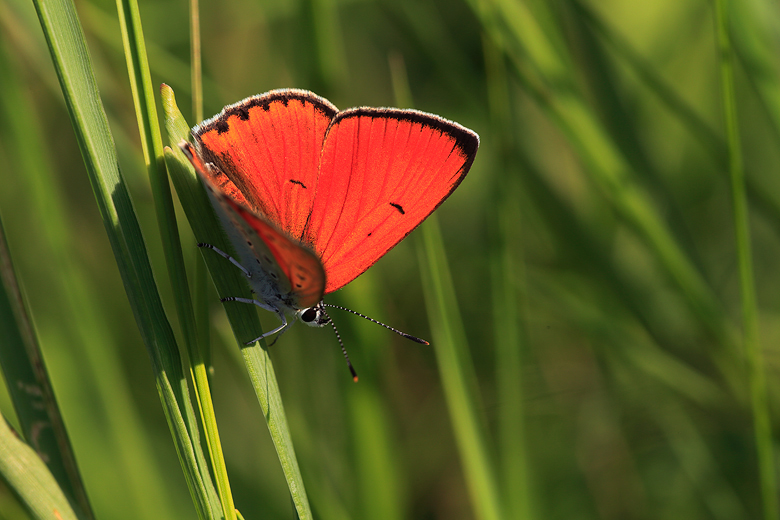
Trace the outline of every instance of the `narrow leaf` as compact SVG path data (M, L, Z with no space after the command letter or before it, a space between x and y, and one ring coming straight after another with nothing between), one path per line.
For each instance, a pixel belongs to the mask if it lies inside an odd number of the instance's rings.
M252 306L228 303L224 306L231 326L241 348L250 378L265 418L289 487L300 520L313 518L292 442L272 362L266 350L257 343L244 347L245 342L257 337L262 331L256 311ZM194 170L179 149L177 144L184 139L189 139L189 128L176 105L173 92L167 85L163 85L162 92L169 142L172 148L167 148L165 156L171 178L197 241L211 244L224 251L232 252L232 247L224 234L206 194ZM220 297L235 296L249 296L249 288L242 273L223 258L205 249L202 253Z
M0 416L0 474L26 505L35 518L48 520L54 518L65 520L74 520L78 519L53 476L40 458L32 448L19 439L7 424L4 417Z

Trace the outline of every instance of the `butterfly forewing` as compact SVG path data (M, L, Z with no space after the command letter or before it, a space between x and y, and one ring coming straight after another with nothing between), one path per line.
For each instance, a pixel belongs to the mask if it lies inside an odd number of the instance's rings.
M249 207L264 216L293 237L301 238L311 208L317 184L319 158L325 133L337 111L332 104L310 92L290 89L273 91L260 96L255 96L226 108L218 115L195 128L192 133L199 144L204 163L212 163L230 179L249 202Z
M326 293L342 287L363 272L406 236L443 202L461 181L471 166L479 144L477 135L461 126L436 116L416 111L364 108L358 108L339 113L328 130L320 161L320 176L305 236L320 256L327 273Z

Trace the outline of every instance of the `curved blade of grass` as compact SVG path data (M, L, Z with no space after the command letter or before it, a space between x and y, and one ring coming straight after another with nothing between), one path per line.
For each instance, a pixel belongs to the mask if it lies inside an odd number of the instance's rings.
M59 486L86 519L94 517L55 396L33 326L17 281L1 220L0 221L0 338L0 363L25 439L34 443L35 451L41 455Z
M728 5L726 0L715 0L716 19L721 76L722 98L725 118L732 192L742 312L743 342L747 357L755 440L757 451L764 520L777 520L780 516L780 509L776 485L776 462L774 454L770 413L768 400L764 360L759 337L758 308L756 298L750 232L739 131L734 83L733 60L728 21Z
M777 46L775 33L778 19L777 13L763 11L760 4L734 2L729 5L729 18L726 22L731 33L734 56L744 65L748 80L755 89L766 109L766 113L770 120L775 140L780 140L780 85L776 60Z
M0 475L17 494L35 518L43 520L54 518L65 520L79 520L77 516L49 470L35 451L16 436L6 422L5 418L0 414Z
M680 462L681 467L696 487L714 520L727 520L750 517L745 506L721 467L722 462L711 450L706 441L706 436L700 431L701 425L697 424L678 404L672 401L661 407L651 407L652 412L657 416L656 421L660 426Z
M201 357L202 352L198 345L198 335L176 220L175 212L163 156L163 147L158 121L154 91L152 85L137 2L133 0L117 0L117 4L127 64L145 160L151 183L158 223L162 239L168 271L174 290L174 298L191 365L190 372L204 430L224 517L229 520L235 519L235 508L226 468L210 391L206 367ZM189 406L184 408L189 429L194 435L198 429L197 421ZM205 479L208 469L202 456L199 443L194 443L201 474Z
M589 6L578 0L570 0L570 4L575 8L575 12L595 31L606 44L657 97L668 109L668 113L679 120L689 131L690 135L697 139L713 160L719 171L726 175L728 162L726 142L676 91L625 38L598 16ZM749 33L750 38L742 38L735 43L743 42L741 46L735 45L735 49L746 62L746 67L750 72L749 79L755 83L758 92L769 109L768 113L773 119L776 135L780 135L780 110L775 109L780 103L775 98L780 89L776 74L769 74L771 53L747 44L746 40L751 42L756 32L752 27ZM749 198L755 208L771 219L776 230L780 230L780 200L769 190L764 189L746 170L746 187ZM741 2L734 7L738 10L744 7Z
M183 376L178 348L158 294L141 232L126 186L119 170L113 138L103 109L82 30L72 2L65 0L36 0L34 4L45 36L95 196L136 321L148 351L164 411L190 488L199 490L195 504L201 518L213 517L193 450L193 444L180 406L190 407L186 380Z
M629 166L621 152L610 139L595 116L575 89L576 82L569 74L566 59L548 39L524 4L502 0L490 0L483 2L471 0L472 9L480 18L487 35L512 61L516 74L529 93L557 126L583 161L591 179L622 218L648 246L682 294L703 325L721 345L730 346L734 344L733 332L725 319L721 306L703 277L680 247L648 196L631 179Z
M146 54L138 6L134 0L117 0L117 8L130 81L145 163L150 178L156 213L163 244L168 270L174 289L176 307L182 324L182 332L190 352L197 343L196 329L189 290L186 278L186 272L176 222L174 206L166 172L156 106Z
M49 343L48 348L67 348L71 356L78 358L79 374L74 377L95 381L94 395L98 405L87 409L81 419L105 421L108 428L104 441L115 457L116 485L120 482L136 516L173 515L173 507L164 487L160 464L149 444L151 439L142 432L140 412L133 402L130 380L122 368L123 361L119 352L104 346L112 342L111 326L105 315L104 294L91 284L93 273L74 258L74 246L81 231L73 226L65 199L70 195L60 189L52 154L57 154L43 135L39 114L41 106L32 101L31 92L20 75L20 62L25 59L16 53L15 59L8 55L0 38L0 118L0 144L15 152L5 164L7 171L25 172L4 185L9 189L20 192L30 218L24 220L26 229L36 229L36 238L43 247L40 253L58 268L32 281L39 284L43 279L48 286L49 299L58 309L58 317L66 328L58 332L60 346ZM34 10L30 9L32 18L24 27L33 32L39 24ZM44 44L46 65L50 67L48 53ZM59 89L55 75L51 74L57 93Z
M258 336L262 329L254 306L228 303L225 309L235 336L242 347L242 352L252 384L264 415L294 502L298 516L301 520L313 518L292 442L272 362L266 350L257 343L250 346L242 346L246 342ZM178 143L190 137L190 129L177 107L172 89L164 84L162 88L163 106L166 117L166 127L171 148L166 148L165 157L172 180L196 239L216 246L224 251L233 252L232 247L224 234L206 194L192 167L179 150ZM250 295L246 280L238 269L234 268L221 257L205 249L203 256L220 297Z
M432 333L432 344L435 350L448 408L457 442L464 473L476 517L482 520L496 520L503 519L496 476L490 460L483 426L477 412L478 395L475 376L452 282L436 215L432 215L420 226L421 232L419 254L425 301Z

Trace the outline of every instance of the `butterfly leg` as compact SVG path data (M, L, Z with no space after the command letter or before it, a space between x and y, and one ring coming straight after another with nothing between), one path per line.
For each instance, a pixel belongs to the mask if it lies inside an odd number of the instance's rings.
M258 337L246 343L246 345L250 345L264 338L268 337L277 333L280 335L285 332L289 324L286 317L283 313L278 313L283 322L280 326L270 331L265 333ZM271 344L275 343L279 336L277 336Z
M248 277L246 278L251 278L250 272L244 267L234 258L225 252L214 246L210 244L204 243L198 243L197 246L200 247L204 247L212 250L224 258L230 261L234 265L241 269L243 273Z
M254 304L265 310L276 313L282 321L282 325L246 343L246 345L250 345L262 339L284 331L289 325L285 314L259 300L239 297L227 297L220 300L224 302L229 301L234 301L242 303Z
M296 322L298 318L298 314L296 313L292 321L286 325L283 325L282 329L281 330L280 329L278 334L268 346L270 347L274 345L279 339L283 333L284 333L292 327L289 326ZM285 321L284 319L283 317L283 321ZM282 314L281 312L280 315Z

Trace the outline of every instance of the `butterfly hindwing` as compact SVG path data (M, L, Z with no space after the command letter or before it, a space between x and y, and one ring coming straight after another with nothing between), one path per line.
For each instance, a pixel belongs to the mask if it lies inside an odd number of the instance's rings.
M228 237L236 252L243 267L249 271L251 285L261 299L273 307L284 307L290 310L310 307L321 300L325 285L325 273L321 263L313 251L285 233L250 208L241 191L213 164L205 165L189 144L184 143L182 147L198 173Z
M326 293L336 290L360 275L406 236L441 204L459 184L470 168L479 144L478 136L464 127L434 115L412 110L358 108L339 112L326 135L320 162L320 175L306 233L306 240L313 244L327 272Z
M227 203L240 218L239 223L245 230L248 245L253 250L256 263L262 266L264 272L278 283L283 297L293 309L307 308L317 304L323 297L325 285L325 273L323 267L315 253L295 239L288 236L260 216L243 206L233 203L230 199L226 199ZM251 240L254 236L261 240Z

